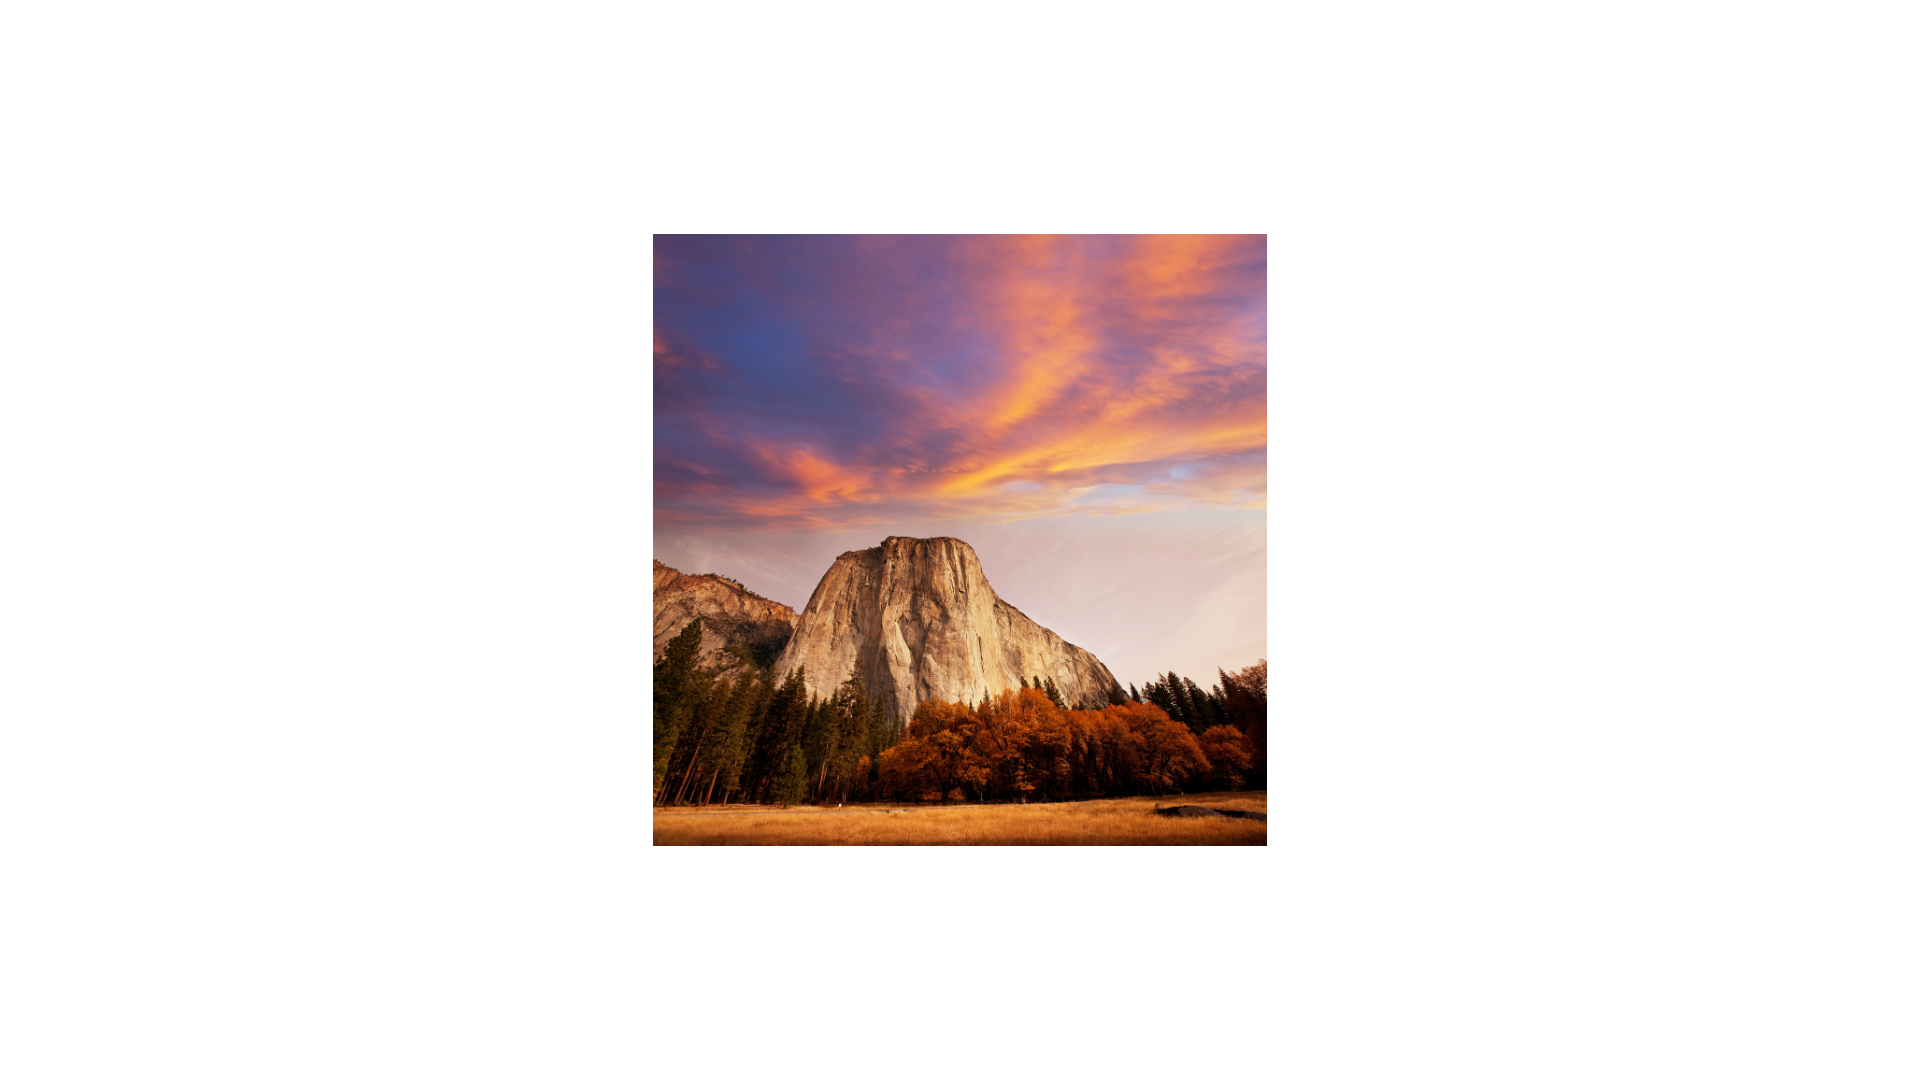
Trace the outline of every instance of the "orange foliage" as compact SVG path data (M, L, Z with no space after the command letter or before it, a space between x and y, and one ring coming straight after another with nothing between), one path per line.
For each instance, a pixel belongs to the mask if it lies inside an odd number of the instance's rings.
M1247 735L1230 725L1218 725L1204 731L1199 739L1201 749L1210 764L1207 776L1210 785L1237 791L1254 762L1255 748Z
M1214 768L1199 739L1155 705L1130 702L1093 711L1060 709L1039 690L1005 691L974 707L934 700L921 702L901 742L880 755L878 796L911 799L1027 800L1096 795L1156 794L1179 791L1197 782L1238 782L1245 769L1244 735L1227 727L1237 741L1214 738L1225 750L1224 771Z
M1267 661L1263 659L1237 672L1222 672L1222 689L1229 720L1248 737L1255 766L1264 760L1266 749L1267 687L1268 668Z

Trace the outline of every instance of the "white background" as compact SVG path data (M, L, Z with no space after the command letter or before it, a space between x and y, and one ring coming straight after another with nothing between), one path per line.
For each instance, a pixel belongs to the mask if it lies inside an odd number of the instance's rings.
M1292 1076L1904 1075L1916 1069L1915 670L1915 40L1893 5L1380 5L1308 11L1245 6L615 7L330 4L297 13L192 5L10 5L0 25L0 869L0 1072L13 1076L1173 1075L1229 1068ZM670 851L650 848L645 790L650 233L686 231L1263 231L1270 234L1272 831L1262 851Z

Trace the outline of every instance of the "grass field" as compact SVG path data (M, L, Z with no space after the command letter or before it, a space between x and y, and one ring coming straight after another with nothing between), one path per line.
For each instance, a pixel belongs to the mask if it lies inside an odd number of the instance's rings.
M654 845L1266 845L1266 823L1244 819L1162 817L1151 812L1158 806L1198 805L1221 809L1266 810L1266 792L1231 792L1054 803L936 806L855 805L840 809L816 807L773 808L760 806L661 808L653 810Z

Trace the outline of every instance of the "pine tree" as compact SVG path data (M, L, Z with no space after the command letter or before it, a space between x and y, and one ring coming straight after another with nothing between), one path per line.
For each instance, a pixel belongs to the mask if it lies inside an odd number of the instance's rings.
M1108 686L1106 692L1106 705L1124 705L1127 701L1127 696L1116 681Z
M1197 734L1204 725L1201 703L1197 702L1189 691L1190 682L1176 673L1169 671L1165 675L1163 684L1166 696L1171 700L1173 706L1169 711L1171 716Z
M1142 703L1142 699L1140 693L1134 684L1129 684L1129 688L1131 699L1134 703Z
M778 691L769 672L755 679L754 695L749 699L745 712L745 725L742 738L741 771L736 789L742 801L752 801L757 793L759 778L761 737L765 730L767 719Z
M701 619L697 617L669 642L654 669L654 712L653 793L656 800L660 796L688 711L688 692L698 656L702 633Z
M684 698L687 705L686 716L657 800L662 804L677 804L684 799L711 733L726 710L730 689L726 680L696 668L689 679Z
M1198 725L1193 703L1186 691L1184 680L1174 672L1168 671L1165 677L1167 691L1172 697L1178 709L1175 717L1191 730L1197 731Z
M1182 695L1187 703L1189 719L1189 727L1198 733L1215 722L1210 698L1189 678L1182 677L1181 681Z
M836 691L831 701L831 712L837 727L836 750L832 758L829 779L841 790L843 800L849 786L858 779L854 774L860 758L867 753L870 740L871 702L866 690L864 665L857 663L855 669Z
M724 802L738 789L750 744L747 739L751 711L766 683L750 670L741 672L736 678L724 710L714 723L714 733L703 755L703 768L709 775L708 784L698 800L703 804L711 802L716 793Z
M789 752L785 764L779 771L773 783L772 800L779 805L791 805L804 801L807 784L807 765L804 748L796 743Z
M840 727L837 714L830 699L819 699L811 705L803 740L806 753L807 774L816 798L825 784L828 765L837 752Z
M791 752L799 746L805 730L809 707L803 667L790 673L771 697L756 736L749 781L744 789L753 801L763 801L775 778L785 766ZM805 768L803 750L802 775Z
M1149 683L1145 693L1147 701L1158 706L1176 721L1184 723L1184 715L1179 703L1168 684L1173 681L1170 673L1166 677Z
M1044 687L1045 694L1056 707L1065 709L1066 707L1063 697L1057 688L1052 677L1048 676L1045 680Z
M1216 685L1204 694L1209 713L1208 723L1210 727L1229 723L1225 695L1220 686Z

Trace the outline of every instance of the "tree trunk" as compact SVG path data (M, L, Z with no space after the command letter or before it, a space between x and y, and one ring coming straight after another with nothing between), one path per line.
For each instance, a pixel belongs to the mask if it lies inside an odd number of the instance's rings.
M703 724L702 729L696 740L696 744L691 753L687 770L679 787L674 797L674 802L678 802L682 796L689 780L698 761L698 751L703 743L705 730L711 724Z

